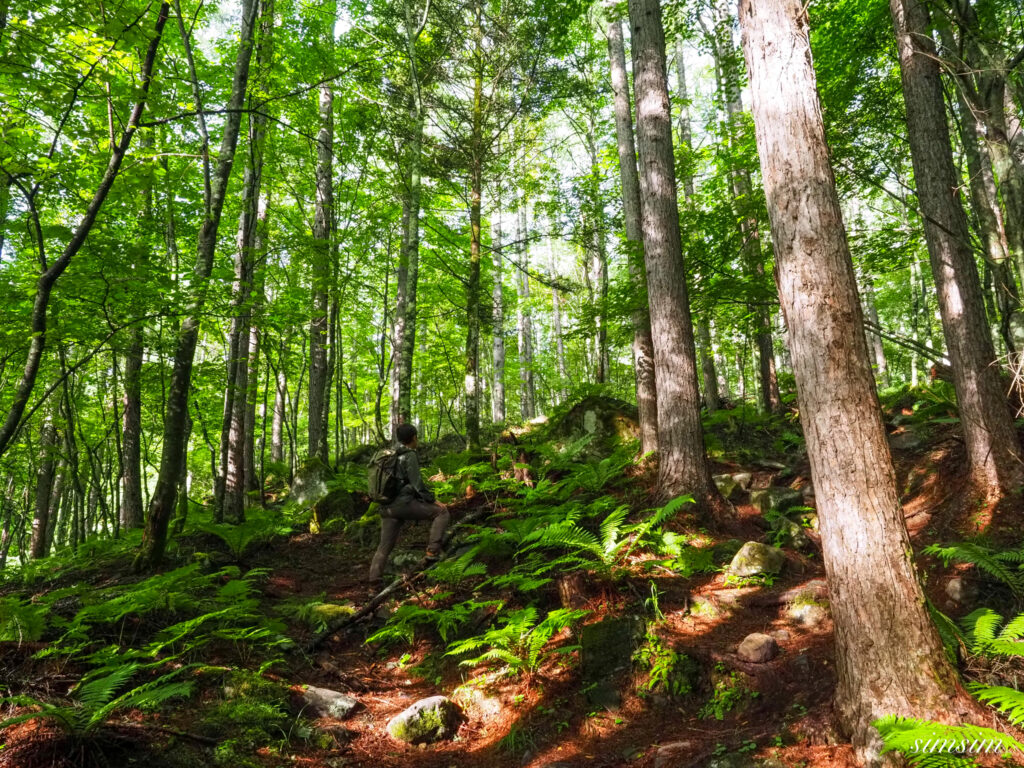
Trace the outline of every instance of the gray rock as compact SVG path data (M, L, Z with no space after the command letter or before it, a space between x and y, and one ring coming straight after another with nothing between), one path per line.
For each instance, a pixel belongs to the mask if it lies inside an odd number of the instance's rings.
M457 706L447 698L439 695L418 701L391 719L387 725L387 731L394 739L412 744L426 744L453 737L458 728L459 712Z
M739 486L739 487L745 491L749 491L752 481L752 474L748 472L740 472L732 474L732 478Z
M811 675L812 668L809 656L805 653L801 653L793 659L793 669L801 676L805 677Z
M807 484L800 488L800 492L802 496L805 503L814 499L815 495L814 487L812 482L808 481Z
M752 663L764 663L773 659L778 653L778 646L775 639L768 635L760 633L751 633L741 642L737 650L737 655L741 660Z
M972 602L977 598L978 594L977 586L968 580L959 576L950 579L947 583L945 589L947 595L954 603L963 604Z
M787 607L786 612L787 618L794 623L807 628L816 628L825 622L828 618L828 611L826 606L818 602L806 601L801 600L791 604Z
M318 459L312 459L297 470L291 488L292 497L301 505L306 505L326 494L326 482L328 475L328 470Z
M704 768L757 768L757 763L753 758L745 754L731 753L710 760L704 764Z
M761 574L775 574L781 570L785 562L785 556L781 549L764 544L760 542L748 541L741 548L733 558L727 570L733 576L745 577Z
M784 512L793 507L800 506L803 502L803 497L800 491L791 488L774 486L768 488L752 491L750 495L751 503L756 508L764 515Z
M782 546L788 546L798 550L802 550L811 546L811 542L804 529L801 525L787 517L779 517L774 520L772 525L774 533L773 538L775 542Z
M787 642L791 639L791 635L789 631L784 629L779 630L775 630L769 634L778 642L781 643Z
M740 495L742 490L737 482L732 475L726 474L713 475L713 479L719 491L724 498L728 500L734 500Z
M889 435L889 439L890 447L895 450L911 451L921 447L924 443L923 437L915 431L909 430L906 430Z
M358 700L345 694L328 689L308 685L302 693L302 704L304 714L311 715L315 717L329 717L341 720L351 716L360 706Z
M685 762L693 757L694 747L691 741L678 741L659 746L655 754L654 763L654 768L670 768L681 765Z
M791 515L789 519L792 519L803 527L817 532L819 528L819 519L817 513L812 511L802 511Z

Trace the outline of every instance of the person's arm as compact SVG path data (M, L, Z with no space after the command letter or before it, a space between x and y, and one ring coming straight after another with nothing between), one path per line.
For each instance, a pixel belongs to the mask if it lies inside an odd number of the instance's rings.
M417 455L415 451L409 451L405 456L407 475L407 483L421 500L432 504L435 500L435 495L425 485L422 478Z

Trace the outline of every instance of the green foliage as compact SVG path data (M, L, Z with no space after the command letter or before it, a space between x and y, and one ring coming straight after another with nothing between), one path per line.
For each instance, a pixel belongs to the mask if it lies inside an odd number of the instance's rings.
M666 646L662 640L653 630L649 628L642 643L635 652L633 658L634 663L647 674L647 679L638 686L642 695L660 691L672 696L682 696L692 692L693 688L694 662L689 657Z
M355 610L351 604L338 604L325 601L326 593L322 593L316 598L296 598L278 603L274 608L281 614L307 624L312 629L317 632L322 632L333 622L344 616L353 614Z
M400 640L412 644L418 628L432 628L444 643L472 619L478 616L481 611L499 609L502 605L502 601L492 601L478 602L474 600L468 600L442 608L429 608L410 603L399 606L389 618L385 626L366 639L368 643L380 642L388 643ZM435 600L442 601L448 594L436 596Z
M1000 628L1003 623L1003 617L991 609L981 608L974 611L960 620L964 636L971 653L990 656L1009 656L1024 657L1024 614L1020 614Z
M967 541L945 545L933 544L925 548L921 553L938 557L947 568L951 562L955 562L972 565L1008 587L1018 597L1024 597L1024 549L1005 550L997 551L983 542Z
M970 725L953 726L909 718L889 716L873 722L883 739L886 752L896 751L902 754L912 766L923 768L968 768L978 763L968 755L981 753L1011 755L1024 752L1024 746L1011 737L993 729Z
M219 741L214 753L214 765L228 767L254 768L262 764L253 758L255 750L268 746L276 748L288 742L294 730L288 726L295 721L289 711L289 693L287 687L247 672L239 671L232 673L224 689L225 696L202 712L200 723L202 730Z
M0 642L31 642L38 641L46 628L46 623L47 606L35 604L16 597L2 597L0 601Z
M536 608L530 607L510 613L502 620L502 625L476 637L461 640L451 644L446 655L461 656L482 652L470 658L460 661L460 665L473 667L483 664L501 664L507 673L534 675L553 653L571 653L579 648L575 645L562 646L554 650L546 650L546 646L552 638L563 630L573 626L590 613L589 611L560 609L550 612L539 623Z
M250 509L244 522L236 524L228 523L200 522L196 523L196 528L217 537L225 546L226 550L235 563L240 563L254 549L279 536L286 536L292 533L292 525L284 520L278 512L266 512L256 509Z
M758 695L757 691L752 691L744 681L742 673L736 671L728 672L723 663L716 663L711 696L698 712L698 716L705 719L713 718L717 720L723 720L725 715Z
M36 707L35 711L24 713L0 722L0 730L16 724L36 719L45 719L53 722L72 738L81 739L92 737L117 713L131 709L156 709L168 700L189 696L192 688L191 682L176 680L187 668L178 669L137 685L128 685L146 667L135 661L96 669L82 678L72 691L70 704L57 705L26 696L19 696L1 700L0 703Z

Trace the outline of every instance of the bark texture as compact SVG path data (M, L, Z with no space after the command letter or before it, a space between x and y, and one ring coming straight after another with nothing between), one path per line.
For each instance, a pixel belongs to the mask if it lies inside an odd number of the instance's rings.
M978 491L987 496L1003 494L1017 488L1024 478L1020 446L1000 380L993 346L988 329L981 286L969 240L967 221L959 194L960 180L954 164L936 49L932 39L927 11L918 0L889 0L896 37L907 116L907 127L916 185L947 347L950 357L972 480Z
M750 80L757 142L779 269L780 295L790 334L790 349L819 512L823 553L834 613L838 680L836 703L840 720L867 765L882 765L893 758L880 756L880 739L869 723L882 715L891 714L948 720L954 716L959 684L928 614L915 570L872 374L855 277L827 149L810 50L806 17L801 0L740 0L740 19Z
M658 403L659 477L662 494L669 497L690 492L700 507L719 518L727 516L728 507L712 481L705 451L700 415L700 397L697 380L696 355L681 245L666 67L664 33L659 0L629 0L629 13L632 35L635 100L637 107L637 142L639 150L643 233Z

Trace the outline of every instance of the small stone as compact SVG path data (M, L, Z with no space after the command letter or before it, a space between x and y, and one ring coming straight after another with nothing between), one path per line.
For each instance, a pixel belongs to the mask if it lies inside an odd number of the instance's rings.
M805 677L811 675L811 664L810 659L806 653L800 653L793 659L793 668L797 673L799 675Z
M723 497L728 500L733 500L740 495L741 488L732 475L726 474L720 474L712 476L716 486Z
M787 517L778 517L773 522L774 540L781 545L788 546L798 550L802 550L811 546L811 542L802 526Z
M342 693L327 689L314 686L307 686L302 693L302 704L304 713L316 717L328 717L341 720L351 716L360 705L357 699Z
M424 744L450 738L455 735L458 725L459 713L456 705L444 696L433 696L416 702L391 719L387 725L388 732L394 739L412 744Z
M791 639L791 635L789 631L784 629L779 630L775 630L769 634L778 642L781 643L789 641Z
M787 617L793 622L801 626L808 628L814 628L819 626L827 620L828 616L827 608L822 604L815 602L801 600L790 605L786 610Z
M730 575L741 577L753 576L760 574L775 574L781 570L785 562L785 556L781 549L764 544L760 542L748 541L741 548L733 558L727 570Z
M694 748L692 742L686 741L678 741L659 746L655 754L654 763L654 768L672 768L675 766L681 765L686 758L692 757Z
M921 447L924 443L924 439L917 432L908 430L889 435L889 439L890 447L895 450L907 451L911 451Z
M751 633L742 641L737 650L737 654L741 660L753 663L764 663L774 658L778 653L778 646L774 638L768 635L760 633Z
M751 473L747 472L740 472L732 474L732 478L742 490L749 491L752 483L753 477Z
M947 595L954 603L961 604L973 602L977 597L977 587L973 584L962 577L957 576L950 579L947 583L945 589Z
M792 507L799 506L803 503L803 497L800 491L791 488L774 486L768 488L752 491L750 496L751 504L755 507L764 515L784 512Z

